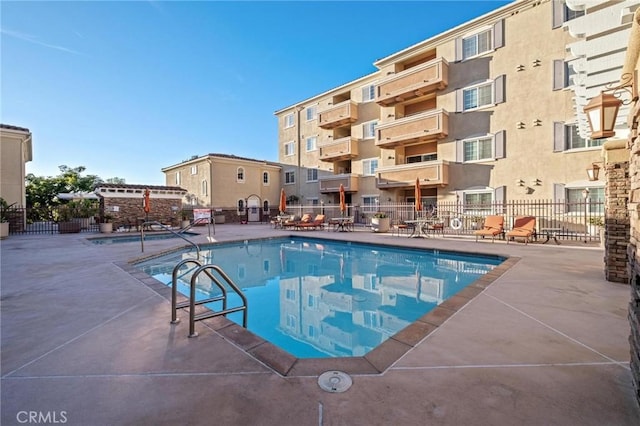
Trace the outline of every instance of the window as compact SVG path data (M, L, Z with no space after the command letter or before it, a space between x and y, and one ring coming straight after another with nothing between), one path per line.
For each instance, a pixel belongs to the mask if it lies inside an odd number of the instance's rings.
M296 327L296 320L295 316L291 315L292 314L287 314L286 319L286 324L288 328L295 329Z
M468 110L478 108L484 106L493 104L493 82L489 82L475 87L469 88L463 90L463 110Z
M270 261L269 259L265 259L264 261L263 259L263 272L265 273L269 273L270 271Z
M317 297L311 294L308 295L308 299L307 306L310 307L316 307L317 305Z
M378 196L362 196L362 204L363 212L368 212L373 213L377 211L378 209Z
M565 2L564 7L564 22L569 21L582 16L585 14L585 10L581 10L575 11L570 9Z
M573 63L559 59L553 61L553 90L560 90L568 87L574 84L573 80L573 76L577 74L574 67Z
M317 106L310 106L312 107L307 107L306 112L306 120L309 121L315 120L317 117Z
M294 114L293 113L286 115L284 118L284 128L289 128L294 126Z
M198 171L198 169L197 165L192 165L190 169L191 171L191 175L196 175Z
M285 152L285 156L290 156L294 155L294 142L289 142L284 145Z
M269 183L269 172L263 172L263 183L264 185L268 185Z
M374 159L363 160L363 175L366 176L374 176L376 172L378 165L378 158Z
M484 31L462 39L463 59L465 59L481 54L490 50L492 50L491 33L491 28Z
M310 137L306 138L306 151L308 152L317 150L317 137L315 136Z
M583 192L587 188L581 187L583 188L566 188L566 198L567 206L566 211L569 213L577 213L581 214L586 213L597 214L604 215L604 203L605 199L604 192L604 187L595 188L591 187L588 188L589 192L588 196L585 201Z
M181 174L178 170L178 172L176 172L175 179L175 183L176 185L180 185L181 181Z
M295 183L295 172L293 171L288 171L286 172L285 173L285 184L291 184Z
M308 337L312 338L316 337L316 330L314 326L310 325L308 327Z
M599 139L583 138L580 136L578 127L576 123L568 124L557 122L554 125L554 151L559 152L574 149L579 149L600 147L604 143L605 139Z
M237 182L244 182L245 180L245 173L244 168L240 167L238 167L237 170Z
M474 139L464 141L464 162L475 161L493 159L493 138L489 137L484 138Z
M318 169L312 168L308 168L307 171L307 182L313 182L318 181Z
M425 154L410 156L406 157L406 164L416 163L423 162L432 161L436 161L437 159L437 153L428 153L430 154Z
M362 88L362 102L366 102L373 101L375 98L375 85L371 84L366 86Z
M239 199L237 203L238 208L237 209L239 213L243 212L244 210L244 201L243 199Z
M295 301L296 299L296 291L292 289L286 289L285 292L285 298L288 300Z
M377 123L377 121L370 121L372 122L364 123L363 126L363 138L366 139L370 139L375 138L376 135L375 130Z
M484 214L490 212L492 208L493 198L493 191L478 191L476 192L465 192L463 197L464 203L464 209L466 214Z
M240 264L239 266L238 264L237 270L238 274L237 275L239 280L243 280L246 279L246 266L242 264Z
M463 37L456 38L455 43L455 60L458 61L466 60L504 46L504 18L496 22L490 27L484 29L474 34L470 34Z
M270 206L269 205L269 201L267 200L266 199L263 203L263 212L268 213L269 211Z
M208 194L208 184L206 180L203 180L201 183L201 192L203 196L207 196Z

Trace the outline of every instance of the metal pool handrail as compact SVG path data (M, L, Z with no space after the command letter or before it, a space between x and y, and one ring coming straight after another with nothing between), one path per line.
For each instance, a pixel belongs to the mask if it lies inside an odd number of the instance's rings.
M177 315L177 309L189 307L189 337L197 337L198 333L195 330L195 321L199 321L205 319L220 316L239 311L243 311L243 327L247 328L247 309L248 305L246 297L243 292L219 266L211 264L207 265L202 265L200 261L195 259L184 259L175 266L172 273L171 323L175 324L179 322ZM177 303L177 283L179 268L190 263L198 265L198 268L194 271L190 281L190 293L188 301ZM196 301L196 284L197 278L200 273L205 273L211 280L221 291L222 295L202 300ZM214 270L238 295L242 300L242 305L231 308L227 308L227 291L225 287L209 270ZM222 311L207 311L196 315L194 306L222 300Z
M146 221L141 224L141 251L144 252L144 227L147 225L157 225L189 243L195 247L197 255L197 259L200 259L200 249L198 245L192 241L188 239L179 233L175 232L169 227L156 221Z

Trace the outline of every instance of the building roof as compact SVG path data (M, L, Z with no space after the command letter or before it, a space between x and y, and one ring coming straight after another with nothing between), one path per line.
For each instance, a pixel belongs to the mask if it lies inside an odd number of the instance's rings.
M182 191L187 192L186 190L180 187L172 186L144 185L136 184L123 184L103 183L95 184L95 188L110 188L133 189L142 189L159 190Z
M281 167L281 164L271 161L254 159L246 157L237 156L232 154L214 153L210 153L202 156L194 156L189 159L185 160L181 162L161 169L163 172L183 165L190 162L203 160L209 157L214 157L235 160L247 161Z
M25 128L17 126L5 124L0 123L0 128L10 130L21 131L30 133L30 130L27 128Z

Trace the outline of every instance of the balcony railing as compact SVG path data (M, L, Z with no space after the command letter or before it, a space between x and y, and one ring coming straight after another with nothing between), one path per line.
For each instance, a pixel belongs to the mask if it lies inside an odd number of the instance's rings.
M448 62L443 58L438 58L389 76L381 81L376 87L376 102L383 106L389 106L419 97L434 91L446 88L448 84Z
M449 183L449 162L442 160L432 161L382 167L377 169L377 187L380 189L404 187L411 187L415 186L416 178L419 178L421 186L430 186L439 185L444 186Z
M358 176L351 174L341 174L319 178L320 190L321 193L330 193L339 192L340 183L342 184L346 192L354 192L359 190L358 182Z
M433 110L402 118L393 121L378 125L376 129L376 145L382 148L392 148L406 144L445 138L448 134L448 112L442 109L437 110Z
M325 161L335 161L352 159L358 156L358 141L354 138L350 136L345 137L333 140L332 139L324 140L319 143L320 156L320 160Z
M318 117L318 126L325 129L331 129L354 123L358 118L357 105L352 100L347 100L336 104L329 108L319 112Z

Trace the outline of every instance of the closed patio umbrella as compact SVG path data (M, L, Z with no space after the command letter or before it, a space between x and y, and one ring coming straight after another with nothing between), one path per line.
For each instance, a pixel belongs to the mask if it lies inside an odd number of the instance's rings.
M347 210L347 208L345 200L345 192L343 184L340 184L339 190L340 208L341 214L344 216Z
M148 214L150 211L151 206L150 203L150 192L148 188L146 188L144 194L144 201L143 208L146 214Z
M285 214L284 213L286 209L286 196L284 188L281 189L281 190L279 206L279 210L281 214Z
M414 190L415 196L414 194L415 200L415 209L416 213L420 211L422 211L421 192L420 184L419 182L419 178L416 178L416 181Z

